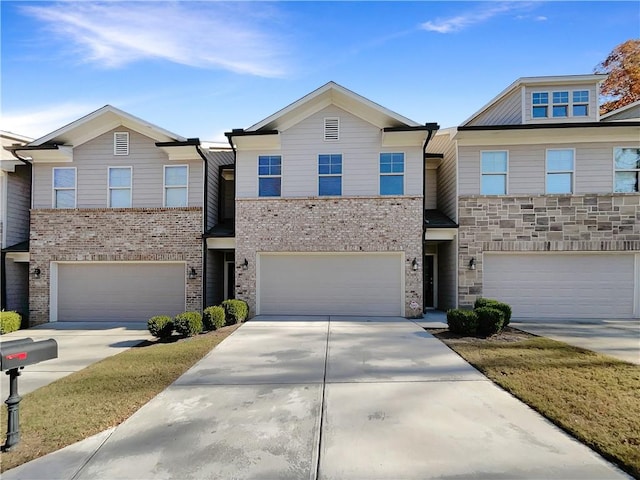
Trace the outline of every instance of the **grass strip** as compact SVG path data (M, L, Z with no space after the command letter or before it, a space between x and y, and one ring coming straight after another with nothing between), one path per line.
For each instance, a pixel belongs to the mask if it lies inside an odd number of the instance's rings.
M493 381L568 432L635 477L640 479L640 367L594 352L542 337L535 337L508 342L490 338L486 340L455 338L448 334L436 334L439 338Z
M120 424L167 387L236 329L236 325L205 334L169 343L147 342L99 362L25 395L20 405L21 441L11 452L0 452L0 471L5 471ZM7 416L6 407L2 407L0 417L3 439L6 432Z

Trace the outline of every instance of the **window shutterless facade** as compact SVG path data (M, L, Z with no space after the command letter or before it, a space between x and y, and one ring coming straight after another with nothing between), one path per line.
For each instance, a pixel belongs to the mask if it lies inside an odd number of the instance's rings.
M76 208L76 167L68 167L66 168L53 168L53 208Z
M550 149L546 151L546 194L566 194L573 193L575 158L575 151L572 149Z
M184 207L188 206L188 165L170 166L164 165L164 207Z
M380 195L404 195L404 153L381 153L380 156L379 170L380 174Z
M558 92L553 92L552 97L553 101L552 112L553 117L568 117L569 107L569 91L556 91Z
M320 154L318 157L318 193L320 196L331 195L342 195L342 154Z
M112 208L128 208L132 206L132 167L108 167L108 205Z
M623 193L627 193L640 192L640 148L630 148L620 147L614 149L614 192Z
M532 92L532 118L544 118L548 117L548 112L549 96L547 92Z
M574 91L532 92L532 109L531 114L532 118L549 118L550 116L554 118L577 117L581 117L588 116L589 110L589 90L576 90Z
M503 195L507 193L507 181L508 155L508 151L482 151L481 156L481 195Z
M281 155L263 155L258 157L258 195L261 197L277 197L281 196Z
M589 92L588 90L581 90L577 91L573 91L572 94L573 97L572 114L574 117L581 116L588 116Z

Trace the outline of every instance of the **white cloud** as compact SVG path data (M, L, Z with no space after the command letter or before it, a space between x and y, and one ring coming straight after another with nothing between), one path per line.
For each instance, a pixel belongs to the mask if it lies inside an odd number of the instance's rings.
M77 51L80 60L95 63L107 68L119 68L134 62L147 59L160 59L192 67L222 69L238 73L267 77L276 77L284 75L286 71L284 59L285 51L282 38L268 31L280 20L272 7L255 4L225 4L217 2L110 2L104 3L82 2L66 2L55 4L37 5L24 7L24 11L40 20L56 35L68 41Z
M496 4L489 2L480 9L477 9L463 13L463 14L443 19L439 18L434 21L428 21L420 25L425 30L444 34L457 32L474 25L482 23L500 15L508 13L512 11L521 9L530 5L529 3L519 2L498 3Z
M0 129L36 139L54 131L63 126L70 123L102 106L91 105L75 103L65 103L44 107L39 109L19 112L2 111L2 121Z

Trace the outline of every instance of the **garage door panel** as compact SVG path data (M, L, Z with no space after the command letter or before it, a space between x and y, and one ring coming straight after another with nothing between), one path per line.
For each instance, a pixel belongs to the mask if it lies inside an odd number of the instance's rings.
M359 254L351 255L311 254L287 255L261 254L259 281L260 314L307 314L384 315L393 316L402 314L402 254Z
M152 316L164 314L173 316L185 310L185 265L180 263L120 263L110 264L88 263L58 264L58 313L57 317L59 321L145 321Z
M483 259L483 296L498 298L512 305L514 317L535 318L631 318L633 314L635 279L634 254L609 255L605 254L493 254L485 253Z

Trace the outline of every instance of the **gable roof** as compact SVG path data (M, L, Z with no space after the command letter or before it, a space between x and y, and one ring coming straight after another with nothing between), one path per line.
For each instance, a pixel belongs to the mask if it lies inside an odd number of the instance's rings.
M105 106L48 134L29 143L28 146L35 147L51 144L77 146L117 127L123 126L147 136L160 142L175 141L186 141L187 139L141 119L110 105Z
M629 104L614 110L600 116L600 120L613 120L611 117L619 115L628 112L628 114L631 114L630 110L635 109L640 110L640 100L635 101ZM636 116L634 111L634 114L629 117L625 115L625 119L629 118L633 117L634 119Z
M245 132L255 132L263 130L284 130L330 105L335 105L381 128L390 127L421 127L419 123L398 114L368 99L357 94L334 82L331 81L275 113L248 128Z
M576 83L599 82L603 81L607 78L607 74L589 74L585 75L574 75L552 76L530 77L522 77L518 79L463 122L462 121L461 126L467 125L495 104L519 88L524 85L535 85L539 84L550 85L563 85Z

